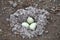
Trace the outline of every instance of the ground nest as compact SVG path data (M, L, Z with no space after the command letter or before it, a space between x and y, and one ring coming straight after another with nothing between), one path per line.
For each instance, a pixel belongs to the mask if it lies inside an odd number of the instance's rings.
M48 11L47 11L44 9L39 9L35 7L30 6L24 9L19 9L14 13L10 15L10 25L12 29L12 31L14 34L18 33L24 38L28 38L37 37L38 35L42 35L44 31L44 29L43 29L45 25L46 25L48 21L47 20L47 15L49 15ZM35 30L31 30L26 28L21 25L22 22L25 22L28 17L30 17L34 18L34 19L37 24L37 26Z

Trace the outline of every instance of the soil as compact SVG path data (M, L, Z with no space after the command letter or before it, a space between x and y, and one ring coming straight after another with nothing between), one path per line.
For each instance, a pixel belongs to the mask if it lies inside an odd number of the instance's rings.
M40 0L42 1L34 0L21 0L21 2L19 2L16 0L0 0L0 40L60 40L60 1L58 0L54 1L56 0ZM10 22L6 20L9 20L5 18L9 18L10 14L14 13L17 9L24 8L30 6L37 6L35 4L39 5L36 7L39 8L43 8L47 10L49 12L50 12L49 18L48 19L48 23L45 27L46 29L44 30L48 31L48 33L44 32L44 34L40 36L39 35L36 39L35 37L30 39L23 39L21 36L17 34L18 35L13 34L13 31L12 33L11 28L9 24L10 24ZM16 7L12 7L12 5L10 5L8 1L13 1L17 2L17 6Z

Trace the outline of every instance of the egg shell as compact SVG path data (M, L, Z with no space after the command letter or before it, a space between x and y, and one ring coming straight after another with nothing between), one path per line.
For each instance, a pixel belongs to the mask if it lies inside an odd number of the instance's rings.
M26 22L24 22L23 21L22 26L28 28L29 26L30 25Z
M35 29L37 25L37 23L33 23L29 26L31 30L35 30Z
M28 17L27 20L28 23L33 23L34 21L35 20L31 17Z

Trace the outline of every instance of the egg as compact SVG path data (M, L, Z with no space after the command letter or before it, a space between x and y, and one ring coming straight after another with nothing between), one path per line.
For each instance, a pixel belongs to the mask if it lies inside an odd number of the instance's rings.
M23 22L22 25L24 27L29 28L29 24L27 22Z
M28 17L27 20L28 23L30 24L34 22L34 19L32 17Z
M37 23L34 23L30 24L29 28L32 30L36 30L35 29L37 25Z

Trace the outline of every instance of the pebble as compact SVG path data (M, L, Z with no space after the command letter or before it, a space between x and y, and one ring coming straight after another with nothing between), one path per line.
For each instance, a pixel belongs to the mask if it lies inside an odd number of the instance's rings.
M17 2L9 1L8 1L10 4L11 5L14 7L18 6L17 5Z
M0 33L2 30L3 29L0 29Z
M60 16L60 13L55 14L58 15Z
M15 4L14 2L12 6L14 7L18 6L17 5L16 1Z
M18 2L21 2L21 0L18 0Z
M11 6L13 3L13 1L8 1L10 4Z
M10 19L8 18L6 18L6 21L10 21Z
M45 31L45 33L48 33L48 31Z

